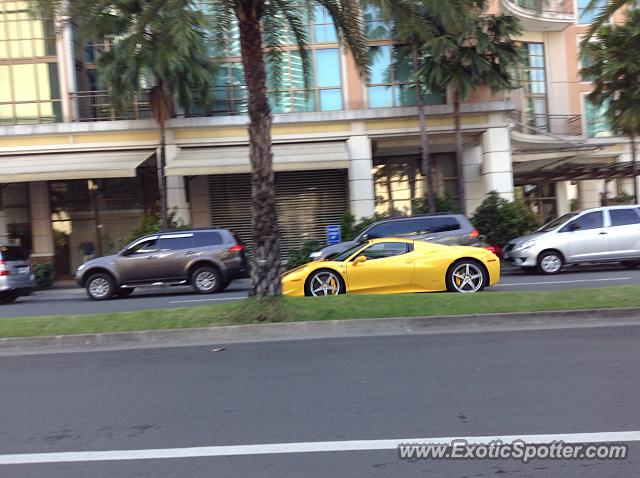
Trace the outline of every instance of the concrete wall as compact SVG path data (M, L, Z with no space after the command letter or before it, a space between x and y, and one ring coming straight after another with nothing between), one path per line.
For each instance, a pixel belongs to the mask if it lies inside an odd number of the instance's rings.
M350 211L357 219L372 216L375 211L375 193L374 182L372 173L373 167L371 139L365 135L360 136L353 136L347 142L347 146L349 154L349 189Z

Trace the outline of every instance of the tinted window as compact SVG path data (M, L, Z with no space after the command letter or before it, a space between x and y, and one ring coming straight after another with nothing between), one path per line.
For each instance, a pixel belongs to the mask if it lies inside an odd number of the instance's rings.
M591 212L579 217L562 228L561 232L565 232L573 230L573 224L577 224L579 227L576 229L581 230L586 230L599 228L603 228L603 215L601 211L596 212Z
M128 254L140 254L153 252L157 252L157 239L153 238L139 243L128 250Z
M460 229L460 225L457 220L453 217L448 217L435 217L427 219L425 225L426 232L433 233L439 233L458 230Z
M6 261L18 261L27 260L21 248L14 246L0 246L0 258Z
M192 235L186 236L161 236L158 242L158 250L177 250L188 249L193 247L194 239Z
M223 243L222 238L220 233L216 232L206 231L208 232L199 232L195 234L194 239L194 247L204 247L208 246L219 245Z
M368 260L372 260L396 256L404 254L408 252L408 244L404 243L379 243L371 246L364 250L361 255L364 255Z
M549 232L555 229L573 217L577 216L577 213L569 213L564 215L549 222L541 227L538 231L543 232Z
M640 221L640 217L635 209L628 208L630 209L614 209L610 210L611 226L618 226L634 224L638 224Z

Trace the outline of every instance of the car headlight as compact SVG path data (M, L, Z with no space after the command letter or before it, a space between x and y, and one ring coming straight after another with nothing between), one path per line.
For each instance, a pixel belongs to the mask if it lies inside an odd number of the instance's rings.
M535 241L526 241L526 242L519 244L517 244L514 248L514 250L524 250L530 248L535 245Z

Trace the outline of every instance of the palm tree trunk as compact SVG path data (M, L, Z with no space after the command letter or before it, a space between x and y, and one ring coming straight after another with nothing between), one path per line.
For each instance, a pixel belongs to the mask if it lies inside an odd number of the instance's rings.
M426 119L425 103L419 77L416 81L416 93L417 105L419 116L420 139L421 145L421 173L426 179L426 184L425 193L430 212L437 212L436 198L433 180L433 171L429 147ZM419 71L420 67L419 59L415 47L414 50L414 67L415 71Z
M635 134L631 134L630 137L631 141L632 157L632 168L633 180L634 202L636 204L638 204L638 191L637 174L638 176L637 168L636 147L635 138Z
M271 147L271 115L268 101L265 63L262 50L263 40L261 26L261 19L263 12L263 2L258 0L254 2L236 2L236 11L239 22L240 40L245 79L249 96L248 109L250 121L249 128L252 195L253 246L250 296L258 298L281 295L280 275L281 271L280 256L280 239L277 221L275 193L275 180Z
M161 226L163 231L168 229L168 212L167 201L166 178L164 171L165 170L166 154L166 134L164 121L160 121L160 140L159 155L156 159L157 173L159 193Z
M466 215L466 204L464 178L463 155L463 140L461 128L460 105L461 101L459 92L456 90L453 95L454 117L455 139L455 145L456 151L455 155L456 163L457 177L458 200L460 213Z

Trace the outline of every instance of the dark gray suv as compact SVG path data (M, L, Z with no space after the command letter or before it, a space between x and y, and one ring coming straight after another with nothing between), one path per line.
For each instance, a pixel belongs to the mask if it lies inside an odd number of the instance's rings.
M139 286L191 285L198 293L206 294L218 292L227 287L232 280L248 276L249 269L245 253L245 247L233 233L224 229L209 229L207 230L196 230L174 231L147 235L132 242L116 255L102 257L90 260L80 266L76 272L76 280L79 285L86 288L88 296L95 300L106 300L115 296L128 296Z
M389 237L405 237L448 245L477 246L482 246L478 232L464 215L449 213L432 214L390 219L377 222L368 227L353 240L329 246L311 254L310 258L314 260L323 260L341 253L358 244L368 240Z

